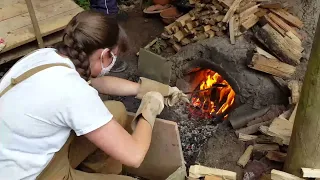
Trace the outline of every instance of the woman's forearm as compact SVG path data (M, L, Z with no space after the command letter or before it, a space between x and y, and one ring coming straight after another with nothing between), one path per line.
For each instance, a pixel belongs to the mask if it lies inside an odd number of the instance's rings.
M120 96L133 96L137 95L140 87L140 84L138 83L123 79L116 77L109 76L105 76L103 77L95 78L91 80L91 84L99 93L104 94Z

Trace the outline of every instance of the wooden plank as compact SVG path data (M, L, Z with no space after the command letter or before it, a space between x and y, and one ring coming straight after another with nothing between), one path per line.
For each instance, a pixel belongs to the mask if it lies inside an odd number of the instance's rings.
M46 6L37 10L35 13L36 13L37 20L40 21L53 17L62 13L70 11L70 10L78 8L79 6L72 1L70 0L66 0L59 3L57 3L51 6ZM0 34L6 34L10 33L14 30L18 29L22 27L27 26L32 24L29 14L30 13L25 13L18 16L11 18L5 20L0 22Z
M152 133L152 137L150 147L146 155L144 160L139 168L125 167L124 168L126 172L148 179L167 179L169 175L176 171L179 167L184 166L184 161L181 144L179 132L177 124L175 122L156 118L154 129L153 129ZM127 118L133 119L134 115L133 113L129 113Z
M278 118L275 118L271 124L268 130L273 133L281 136L291 137L293 127L293 123L290 122L290 121Z
M251 155L253 151L253 147L251 144L245 151L243 155L241 156L237 162L237 166L238 165L242 167L245 167L248 162L250 159Z
M0 8L4 8L10 6L14 4L20 3L24 3L26 1L24 0L1 0L0 3Z
M230 43L234 45L235 43L235 34L234 27L235 19L233 15L230 19L229 24L229 31L230 39Z
M222 22L226 22L225 23L229 21L230 19L234 14L236 10L239 6L239 4L240 4L242 0L235 0L230 7L228 11L222 21Z
M290 78L294 73L296 69L294 66L287 64L282 62L277 59L271 59L257 53L255 53L250 64L247 66L249 67L256 70L260 71L280 77L285 78Z
M39 22L40 29L42 36L45 36L54 32L56 32L65 28L65 27L74 16L78 13L82 11L83 11L83 9L79 7L76 8L69 11L50 18L40 21ZM28 25L28 26L21 28L15 30L6 36L7 42L5 49L3 49L0 53L0 54L22 45L32 41L36 39L35 36L32 25Z
M274 180L305 180L303 179L288 173L273 169L271 172L271 179Z
M9 5L2 8L0 8L0 21L14 17L28 12L27 6L25 2L25 0L23 0L23 1L15 3L16 4ZM33 5L35 10L37 11L40 8L47 6L60 2L65 0L32 0Z
M37 49L38 49L37 43L34 41L18 47L16 48L1 54L0 55L0 65L6 63L10 61L15 60L24 56ZM59 32L54 33L44 37L43 36L45 48L46 47L50 46L61 41L64 33L63 31L59 31Z
M273 13L269 13L268 16L277 24L283 29L287 32L287 31L291 31L294 34L300 39L302 39L302 36L295 30L290 26L284 22L284 21L274 14Z
M243 6L240 6L236 11L237 13L241 13L250 8L256 5L257 5L257 3L253 1L252 1L248 3Z
M303 27L303 23L298 17L294 16L288 12L283 9L271 9L269 10L281 17L288 22L293 25L299 28L302 28Z
M229 180L236 180L236 174L235 172L219 169L207 167L199 165L192 165L189 170L189 176L193 178L198 178L203 177L207 175L214 175L220 177L225 178Z
M320 169L306 168L301 168L302 170L303 177L310 178L320 178Z

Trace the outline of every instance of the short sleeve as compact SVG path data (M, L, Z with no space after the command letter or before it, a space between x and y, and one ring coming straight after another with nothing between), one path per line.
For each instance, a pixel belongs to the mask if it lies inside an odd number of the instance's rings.
M66 112L63 118L65 123L72 129L73 129L78 136L86 134L95 130L108 123L113 117L113 116L106 107L95 89L90 86L84 81L84 84L73 88L75 89L74 93L68 95L68 100L64 107L67 108L63 111Z

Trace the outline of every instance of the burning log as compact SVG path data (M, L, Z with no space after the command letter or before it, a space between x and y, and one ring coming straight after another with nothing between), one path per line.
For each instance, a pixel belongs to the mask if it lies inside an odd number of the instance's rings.
M244 167L245 167L248 162L250 159L251 155L253 151L253 147L254 148L251 144L245 151L244 153L240 158L237 163L239 166Z
M229 117L229 120L231 124L234 129L238 129L242 127L246 126L249 121L254 120L254 119L263 115L269 111L270 107L266 107L264 108L263 108L254 112L250 112L250 114L246 114L246 115L233 117ZM246 132L245 134L247 134Z

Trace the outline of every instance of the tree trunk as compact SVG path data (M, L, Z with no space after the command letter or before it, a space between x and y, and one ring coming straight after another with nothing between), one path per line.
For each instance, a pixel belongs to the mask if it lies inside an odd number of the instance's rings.
M320 95L319 91L320 87L320 21L318 21L316 33L314 39L311 55L309 60L306 74L303 85L295 120L292 134L288 151L288 155L285 164L284 170L287 172L301 177L301 167L316 168L320 168L320 144L319 140L320 134L320 118L319 114L320 102Z

